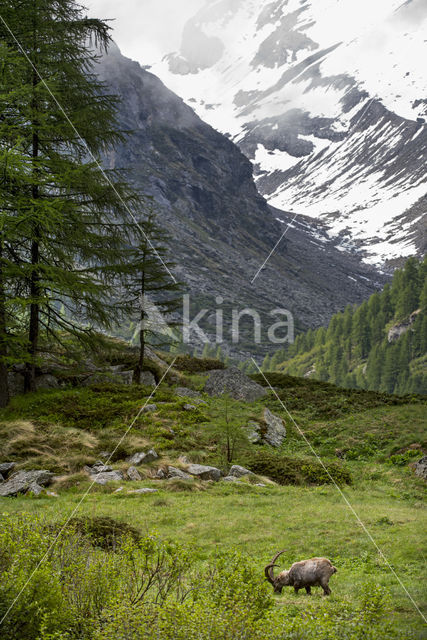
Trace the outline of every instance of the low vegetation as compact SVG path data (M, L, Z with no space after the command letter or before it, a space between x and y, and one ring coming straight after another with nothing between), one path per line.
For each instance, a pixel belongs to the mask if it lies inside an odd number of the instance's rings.
M409 464L425 451L425 399L420 396L404 397L339 388L324 382L296 379L280 373L266 376L299 425L295 428L274 393L252 404L201 394L189 411L190 398L176 395L176 385L202 390L204 378L196 361L193 374L182 370L178 381L172 377L155 392L156 411L142 414L109 463L125 472L129 454L155 447L160 460L138 467L142 480L129 484L126 480L93 486L83 469L111 451L151 392L149 388L108 384L82 388L75 386L18 396L0 414L0 445L3 459L17 462L17 469L46 468L58 474L49 492L1 500L3 517L0 523L0 617L8 610L34 569L32 580L7 615L1 633L12 640L130 640L168 638L172 640L262 640L267 636L273 640L422 638L422 620L322 467L299 434L301 429L320 455L326 467L420 607L426 595L423 580L423 481L415 476ZM281 596L274 595L263 575L264 564L280 549L286 549L281 566L316 555L329 557L339 571L331 580L332 595L326 600L316 588L311 598L286 588ZM241 464L257 474L238 483L153 478L157 469L171 464L185 469L185 461L218 466L226 474L232 464ZM287 436L280 448L250 444L239 427L262 418L264 406L285 420ZM158 489L150 494L128 493L139 488Z

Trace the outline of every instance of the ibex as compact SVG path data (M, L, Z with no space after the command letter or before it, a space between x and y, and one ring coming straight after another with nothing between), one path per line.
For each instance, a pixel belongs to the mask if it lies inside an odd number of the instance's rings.
M276 593L281 593L284 586L293 586L296 593L302 588L305 588L307 594L311 594L311 587L318 586L322 587L325 595L329 595L331 591L328 585L330 577L338 571L327 558L317 557L302 561L296 562L291 566L289 570L284 570L274 578L274 571L275 563L278 558L285 551L280 551L273 557L271 561L265 568L265 575L267 579L272 585Z

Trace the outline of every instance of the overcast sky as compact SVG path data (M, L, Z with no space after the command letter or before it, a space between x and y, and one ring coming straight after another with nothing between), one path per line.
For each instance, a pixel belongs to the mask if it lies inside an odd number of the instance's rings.
M177 50L180 46L182 30L185 22L200 8L205 4L206 0L82 0L82 4L87 7L91 16L103 19L110 18L116 18L111 24L114 30L113 36L123 54L143 64L149 64L157 60L162 54Z

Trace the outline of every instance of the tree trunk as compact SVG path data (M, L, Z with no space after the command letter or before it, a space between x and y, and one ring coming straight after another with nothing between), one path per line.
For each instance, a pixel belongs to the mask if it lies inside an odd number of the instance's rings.
M27 364L24 379L24 392L36 391L36 356L38 347L39 329L39 302L40 292L38 267L40 259L40 249L39 245L40 231L39 226L37 223L34 227L34 235L31 247L31 262L32 268L30 282L30 296L31 300L30 309L29 336L29 354L30 358ZM33 129L32 142L33 174L32 197L35 202L39 199L39 194L37 159L39 155L39 140L38 129L39 123L37 117L37 102L36 89L38 82L38 77L35 66L32 77L33 90L32 106L33 116L32 121ZM36 35L37 31L37 27L34 13L34 23L33 27L34 39L34 51L37 51Z
M8 369L5 360L7 356L7 344L6 323L5 296L2 258L2 246L0 243L0 409L8 406L9 400Z
M138 362L134 370L133 379L133 383L140 384L140 377L143 370L145 353L145 329L144 325L145 313L144 306L145 284L145 269L143 266L143 270L141 278L141 304L140 319L139 344L139 351Z

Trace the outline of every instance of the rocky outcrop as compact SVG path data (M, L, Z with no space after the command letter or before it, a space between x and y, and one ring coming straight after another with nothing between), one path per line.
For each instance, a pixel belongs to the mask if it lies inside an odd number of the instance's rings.
M127 469L126 474L127 478L132 481L140 481L142 478L139 472L136 468L135 466L131 466Z
M142 371L138 382L142 385L144 386L155 387L156 385L156 380L153 374L149 371Z
M205 391L211 396L219 396L227 394L234 399L243 401L252 402L266 396L267 392L265 388L252 380L236 367L231 367L227 369L211 371L205 386Z
M388 334L388 343L394 342L397 340L408 331L415 321L418 315L421 311L421 309L418 309L411 314L406 321L396 324L389 329Z
M128 459L128 463L134 466L137 466L141 464L147 464L154 461L158 459L159 457L157 453L154 449L151 449L147 452L138 452L134 454Z
M425 480L427 480L427 456L424 456L418 461L414 464L414 471L417 476L424 479Z
M221 471L217 468L210 466L201 465L197 464L191 464L187 469L188 473L202 480L209 480L218 481L221 477Z
M267 408L265 408L263 414L263 419L266 426L266 430L263 436L264 441L274 447L279 447L282 443L286 436L286 430L284 422L279 416L275 415Z
M0 463L0 473L3 478L3 479L7 479L15 467L17 465L13 462L6 462L4 463Z
M238 478L245 476L249 476L254 475L251 471L239 465L234 465L230 468L228 476L232 476Z
M15 496L21 493L31 492L38 495L42 491L44 487L48 486L52 481L54 474L46 470L32 470L26 471L22 470L12 474L8 480L0 484L0 496L5 497Z

